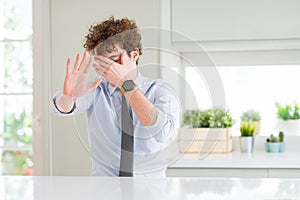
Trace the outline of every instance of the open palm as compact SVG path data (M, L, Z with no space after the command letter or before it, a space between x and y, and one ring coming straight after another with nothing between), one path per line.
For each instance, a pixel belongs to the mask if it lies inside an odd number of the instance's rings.
M88 58L88 52L85 52L83 57L81 61L80 60L80 54L77 54L74 66L73 71L71 71L71 60L69 57L67 61L66 72L65 80L64 81L63 94L70 97L75 98L85 95L87 93L97 86L102 80L98 79L92 83L88 83L88 76L93 63L93 57L90 57L90 58L87 64L86 62Z

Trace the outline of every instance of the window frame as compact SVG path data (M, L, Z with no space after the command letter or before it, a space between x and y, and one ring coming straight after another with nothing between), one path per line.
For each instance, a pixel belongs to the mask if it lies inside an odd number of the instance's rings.
M34 175L52 175L52 167L51 151L52 147L51 132L51 114L49 106L49 99L51 99L50 91L51 91L50 79L51 73L51 53L50 49L51 35L51 20L50 13L51 4L50 0L42 0L44 1L33 0L33 83L34 81L33 90L33 150L34 154L33 158L34 164Z

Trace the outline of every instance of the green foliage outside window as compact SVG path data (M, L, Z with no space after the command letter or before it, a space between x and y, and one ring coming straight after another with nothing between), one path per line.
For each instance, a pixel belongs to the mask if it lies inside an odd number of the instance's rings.
M33 164L32 157L32 151L15 151L7 150L2 152L3 173L3 175L32 175L32 168Z
M297 102L292 102L294 103L290 104L283 105L277 102L276 101L275 105L277 108L277 115L279 119L285 120L289 120L300 119L300 108Z
M10 114L6 113L4 115L4 132L2 133L2 137L4 141L4 144L13 144L14 146L31 145L32 141L32 112L28 113L24 110L18 115L14 113Z
M32 112L26 113L24 109L23 112L18 115L14 113L10 114L6 113L4 115L4 132L0 135L3 140L5 146L18 146L20 147L32 144ZM6 175L8 174L13 175L32 175L32 168L33 164L32 157L32 151L20 151L6 150L2 152L2 158L3 174Z

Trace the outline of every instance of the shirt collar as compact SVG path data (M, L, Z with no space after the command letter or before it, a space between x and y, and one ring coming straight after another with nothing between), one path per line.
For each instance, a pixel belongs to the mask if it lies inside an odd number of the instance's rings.
M137 71L137 75L135 79L134 80L134 81L137 86L141 85L143 81L143 77L139 71ZM111 95L117 90L119 90L119 89L118 87L114 87L110 85L108 81L106 83L110 96Z

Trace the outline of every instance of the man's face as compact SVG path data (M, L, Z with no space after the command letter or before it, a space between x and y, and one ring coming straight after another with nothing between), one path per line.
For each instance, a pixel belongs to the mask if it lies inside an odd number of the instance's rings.
M101 55L103 56L110 59L111 60L118 63L118 64L122 64L121 61L121 55L126 51L122 49L118 46L115 46L112 50L111 52L106 52ZM127 56L129 60L129 57L126 52L126 55L123 56Z
M129 56L128 54L125 50L116 45L108 51L97 51L102 54L94 55L94 65L93 65L96 70L97 73L104 76L108 81L112 81L110 83L114 86L118 84L118 80L125 77L129 78L134 79L137 73L137 71L136 66L137 68L136 61L139 56L139 51L137 50L132 51Z
M117 44L107 49L109 50L100 49L98 49L102 47L96 46L93 51L90 52L92 56L93 55L100 55L110 59L111 60L118 63L119 64L121 64L121 54L125 52L127 54L125 50L120 48L118 44Z

